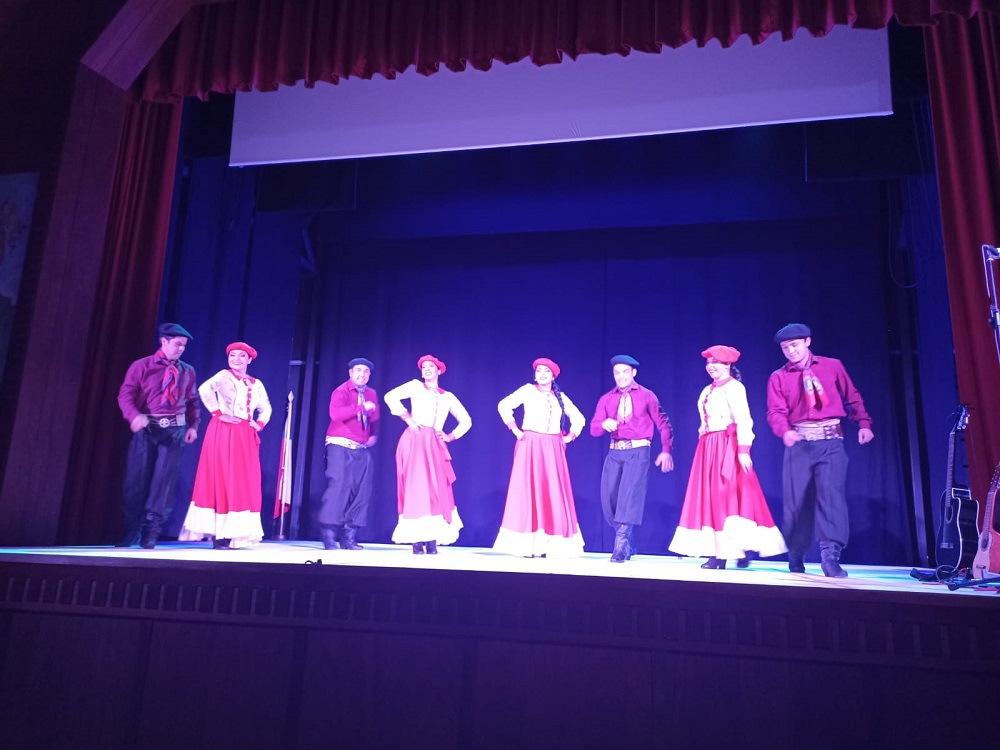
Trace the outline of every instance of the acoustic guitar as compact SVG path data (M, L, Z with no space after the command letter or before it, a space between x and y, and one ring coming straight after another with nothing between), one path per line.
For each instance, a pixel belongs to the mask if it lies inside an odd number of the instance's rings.
M972 573L974 579L982 579L989 573L995 573L1000 574L1000 533L996 529L996 518L995 514L997 494L1000 490L1000 463L994 472L986 501L985 513L977 551L972 564Z
M949 566L956 570L967 568L971 565L977 550L979 538L978 516L979 510L978 503L974 500L968 487L964 485L956 484L956 446L958 437L967 427L969 419L969 411L966 404L959 406L959 414L949 436L949 446L946 485L941 498L941 514L936 547L936 562L938 566Z

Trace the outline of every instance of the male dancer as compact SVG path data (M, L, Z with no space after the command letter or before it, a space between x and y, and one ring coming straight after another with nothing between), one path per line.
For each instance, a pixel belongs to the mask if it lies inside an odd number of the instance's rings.
M639 362L627 355L617 355L610 360L616 387L601 397L590 425L591 434L596 437L608 432L611 437L610 449L603 466L601 484L601 501L605 519L615 530L615 542L611 562L621 563L629 559L635 551L632 534L634 526L641 524L646 496L651 439L655 428L660 434L661 450L654 463L663 472L673 471L671 426L654 393L635 382Z
M160 347L155 354L137 360L130 365L119 392L118 404L133 433L128 456L123 495L126 535L118 546L131 546L138 539L143 549L154 548L166 517L173 494L183 446L196 441L200 409L194 368L179 360L193 336L177 323L163 323L158 329Z
M354 358L348 364L348 380L332 391L329 409L330 420L326 440L326 475L329 484L323 495L319 515L321 536L325 549L362 550L362 546L356 543L357 528L366 525L368 507L372 492L372 460L368 450L378 442L379 409L377 392L367 386L373 367L372 362L365 358Z
M858 425L858 442L863 445L873 440L872 423L861 397L840 360L811 354L811 329L802 323L791 323L778 331L774 336L788 362L769 376L767 422L785 445L783 469L783 532L789 552L789 571L796 573L805 573L803 557L811 541L814 524L821 551L821 566L825 576L842 578L848 576L839 563L841 552L848 540L849 528L845 487L848 462L839 418L847 416Z

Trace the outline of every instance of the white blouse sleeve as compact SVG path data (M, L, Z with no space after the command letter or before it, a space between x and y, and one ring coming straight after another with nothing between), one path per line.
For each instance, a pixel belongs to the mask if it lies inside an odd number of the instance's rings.
M268 395L264 386L260 380L256 380L255 385L259 391L258 402L256 406L258 414L256 420L262 427L270 421L272 413L272 407Z
M451 399L450 412L456 419L459 422L451 434L453 439L458 439L467 433L472 425L471 417L458 398L452 393L450 393Z
M564 391L562 395L565 406L566 413L570 420L570 431L574 437L578 437L582 432L586 424L586 419L569 397Z
M402 417L408 410L402 403L403 399L412 399L412 388L414 384L420 384L415 380L411 380L385 393L383 398L393 416Z
M754 440L753 423L746 395L746 390L742 383L734 380L725 391L728 399L733 420L736 425L737 441L739 446L751 446Z
M515 408L524 404L525 398L530 389L535 387L530 384L526 384L501 400L498 405L498 411L504 423L508 425L514 424L514 417L513 412Z

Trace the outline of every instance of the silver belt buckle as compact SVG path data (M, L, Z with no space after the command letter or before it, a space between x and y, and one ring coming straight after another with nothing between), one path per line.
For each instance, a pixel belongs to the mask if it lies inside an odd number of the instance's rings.
M158 421L158 425L162 428L166 428L171 426L172 422L171 418L167 417L161 417Z

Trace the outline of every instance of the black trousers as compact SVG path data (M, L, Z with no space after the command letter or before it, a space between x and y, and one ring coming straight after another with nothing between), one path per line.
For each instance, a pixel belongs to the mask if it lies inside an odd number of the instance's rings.
M346 525L366 526L368 509L372 492L373 480L372 458L368 450L363 448L351 449L338 445L326 444L326 465L325 474L328 480L328 486L322 497L322 502L318 516L319 523L325 527Z
M123 506L127 535L131 539L138 535L145 514L154 513L166 518L171 508L187 426L162 428L151 424L133 435L129 449L123 491Z
M800 441L785 449L783 465L783 513L782 532L791 554L802 555L811 544L814 530L818 541L827 541L846 546L849 535L848 511L845 491L848 461L843 439L829 439L814 441Z
M617 524L640 525L642 521L647 490L650 450L649 445L621 450L609 450L603 466L601 481L601 502L605 519L610 526Z

